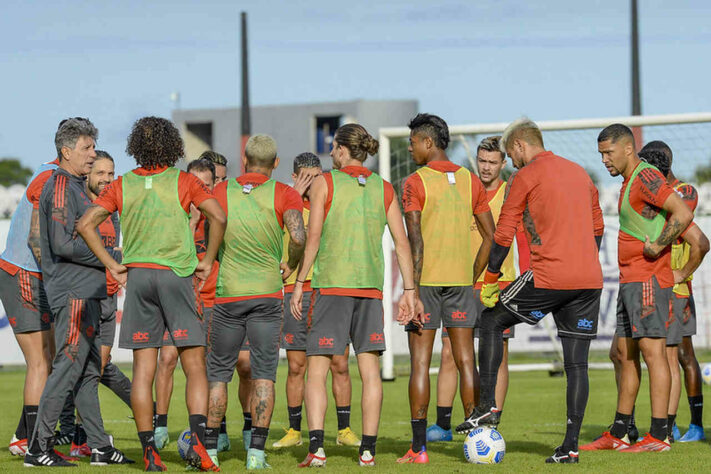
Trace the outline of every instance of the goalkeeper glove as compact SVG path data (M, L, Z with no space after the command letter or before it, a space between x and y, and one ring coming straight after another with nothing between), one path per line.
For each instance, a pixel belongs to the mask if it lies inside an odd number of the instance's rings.
M498 282L499 274L491 272L488 269L485 273L484 280L480 293L480 299L483 305L490 308L493 308L499 300L499 287Z

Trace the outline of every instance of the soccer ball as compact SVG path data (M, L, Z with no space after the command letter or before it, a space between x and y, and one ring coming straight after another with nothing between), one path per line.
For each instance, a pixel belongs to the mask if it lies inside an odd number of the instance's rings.
M701 375L704 382L705 383L711 385L711 363L709 364L705 364L702 369Z
M483 464L492 464L499 463L503 460L506 448L504 440L502 436L497 430L486 427L479 427L474 430L469 432L465 439L463 447L465 459L470 463Z
M177 441L177 446L178 452L181 458L185 460L190 446L192 433L190 428L186 428L180 435Z

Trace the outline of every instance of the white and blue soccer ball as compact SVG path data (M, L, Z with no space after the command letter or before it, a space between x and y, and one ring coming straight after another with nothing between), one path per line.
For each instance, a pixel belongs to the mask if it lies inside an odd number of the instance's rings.
M190 446L192 433L190 428L186 428L179 436L177 440L177 449L180 456L183 460L185 460Z
M711 385L711 363L707 364L705 364L702 369L701 374L703 380L705 384Z
M505 442L502 436L497 430L486 427L478 427L467 434L464 442L463 449L465 458L469 463L482 464L493 464L500 463L504 458L506 447Z

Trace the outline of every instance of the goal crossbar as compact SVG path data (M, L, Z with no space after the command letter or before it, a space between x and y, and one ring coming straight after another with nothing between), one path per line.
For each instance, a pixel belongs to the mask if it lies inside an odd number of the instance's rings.
M540 121L536 123L541 130L569 130L593 128L603 128L613 123L622 123L631 127L654 125L679 124L688 123L711 122L711 112L702 113L672 114L637 116L630 116L599 118ZM469 134L480 134L502 132L510 122L456 125L449 126L450 135ZM378 129L380 137L393 138L408 137L410 133L409 127L386 127Z

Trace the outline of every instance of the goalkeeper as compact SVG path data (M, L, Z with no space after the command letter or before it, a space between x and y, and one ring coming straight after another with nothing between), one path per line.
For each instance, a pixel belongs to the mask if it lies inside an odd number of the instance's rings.
M590 340L596 337L600 298L603 280L598 255L604 224L598 201L598 192L587 173L581 166L545 150L541 133L537 125L526 117L509 124L501 139L501 150L506 152L520 171L511 177L509 194L502 208L481 293L481 300L487 308L480 319L480 373L481 381L480 404L456 430L460 433L467 432L480 425L497 426L500 414L495 402L495 390L498 369L502 359L503 331L521 322L535 325L549 312L553 314L564 351L564 365L567 377L567 429L564 441L546 461L550 463L578 463L578 439L589 391L587 369ZM522 218L531 253L531 269L520 276L499 295L498 281L500 269Z

